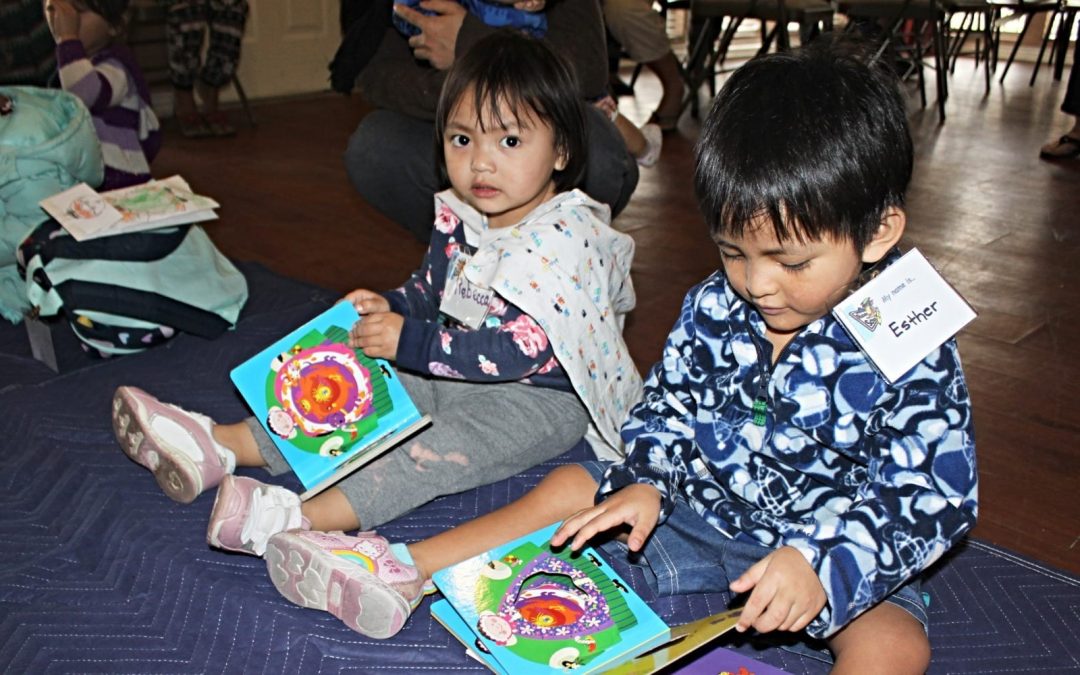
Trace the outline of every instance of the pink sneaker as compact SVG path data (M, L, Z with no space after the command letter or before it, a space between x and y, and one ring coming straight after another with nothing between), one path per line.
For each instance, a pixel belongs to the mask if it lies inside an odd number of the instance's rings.
M310 522L302 515L299 497L294 493L282 487L265 484L252 478L226 475L221 480L208 525L207 540L210 545L222 549L262 556L270 537L280 532L297 528L310 529Z
M399 631L424 595L424 583L415 567L402 561L397 557L386 539L371 532L362 532L357 536L307 531L293 531L275 535L270 539L265 556L269 573L277 590L294 604L327 611L340 619L352 629L368 637L379 639L389 638Z
M189 503L205 490L218 484L232 469L217 451L218 446L211 435L212 421L207 417L163 403L139 388L126 386L117 388L113 398L112 417L114 434L124 451L136 462L152 471L159 485L170 498L181 503Z

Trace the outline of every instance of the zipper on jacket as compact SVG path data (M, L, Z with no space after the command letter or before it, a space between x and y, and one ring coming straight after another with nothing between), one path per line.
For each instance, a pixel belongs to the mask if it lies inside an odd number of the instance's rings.
M759 371L756 391L752 409L752 421L754 425L761 427L766 426L769 407L768 385L771 380L773 370L772 360L766 357L764 350L752 325L748 313L746 317L746 321L748 332L755 347L759 360ZM792 338L781 350L777 356L776 362L780 362L795 338Z

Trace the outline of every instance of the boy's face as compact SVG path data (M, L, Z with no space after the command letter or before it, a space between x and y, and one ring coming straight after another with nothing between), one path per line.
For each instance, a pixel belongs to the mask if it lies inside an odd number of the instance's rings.
M860 273L866 254L860 256L852 242L829 239L810 241L777 240L773 227L765 218L761 218L744 231L742 236L720 235L716 238L726 276L737 294L757 309L766 324L769 340L780 349L802 328L829 312L834 305L845 297L851 284Z

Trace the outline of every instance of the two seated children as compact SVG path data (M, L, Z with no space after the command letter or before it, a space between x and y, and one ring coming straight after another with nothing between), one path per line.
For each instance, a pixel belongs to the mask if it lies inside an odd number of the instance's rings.
M295 529L270 536L265 555L271 580L285 597L304 606L327 610L367 636L385 638L396 632L422 597L432 573L553 522L563 521L551 544L577 548L592 540L614 557L630 553L662 594L726 591L748 595L738 630L797 632L804 639L796 649L835 660L836 672L922 672L930 661L926 611L918 576L975 525L977 489L971 407L954 339L944 343L895 383L886 382L829 311L860 282L863 271L893 262L905 225L904 199L912 168L912 147L902 100L892 77L825 41L802 50L755 59L730 76L707 119L697 146L695 185L702 210L720 254L721 268L688 292L678 320L621 432L628 452L622 461L560 466L519 501L429 539L411 544L392 544L370 531L355 536ZM374 561L368 568L352 563L348 551L361 551Z

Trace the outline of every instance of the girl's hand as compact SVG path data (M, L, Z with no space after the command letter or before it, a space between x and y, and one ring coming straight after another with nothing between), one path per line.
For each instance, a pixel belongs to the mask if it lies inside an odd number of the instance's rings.
M349 335L349 346L362 349L368 356L387 359L392 361L396 359L398 344L404 319L402 315L391 312L381 312L366 315L362 320L356 322L351 329Z
M79 39L80 15L74 6L67 0L44 0L45 15L51 32L56 43L60 43L66 40Z
M347 301L352 304L360 315L365 315L377 313L389 312L390 308L389 302L381 295L372 291L365 289L357 289L344 296L341 301Z
M775 630L790 631L800 631L818 615L826 603L825 591L816 573L800 552L787 545L774 551L758 562L730 584L730 589L737 594L753 589L744 607L736 629L742 633L752 626L758 631L763 633Z
M595 535L621 525L630 525L632 529L626 541L631 551L640 551L649 535L655 527L659 518L661 498L660 492L653 486L645 484L632 484L619 490L597 505L579 512L564 521L552 537L550 542L554 546L560 546L572 537L571 550L578 550Z

